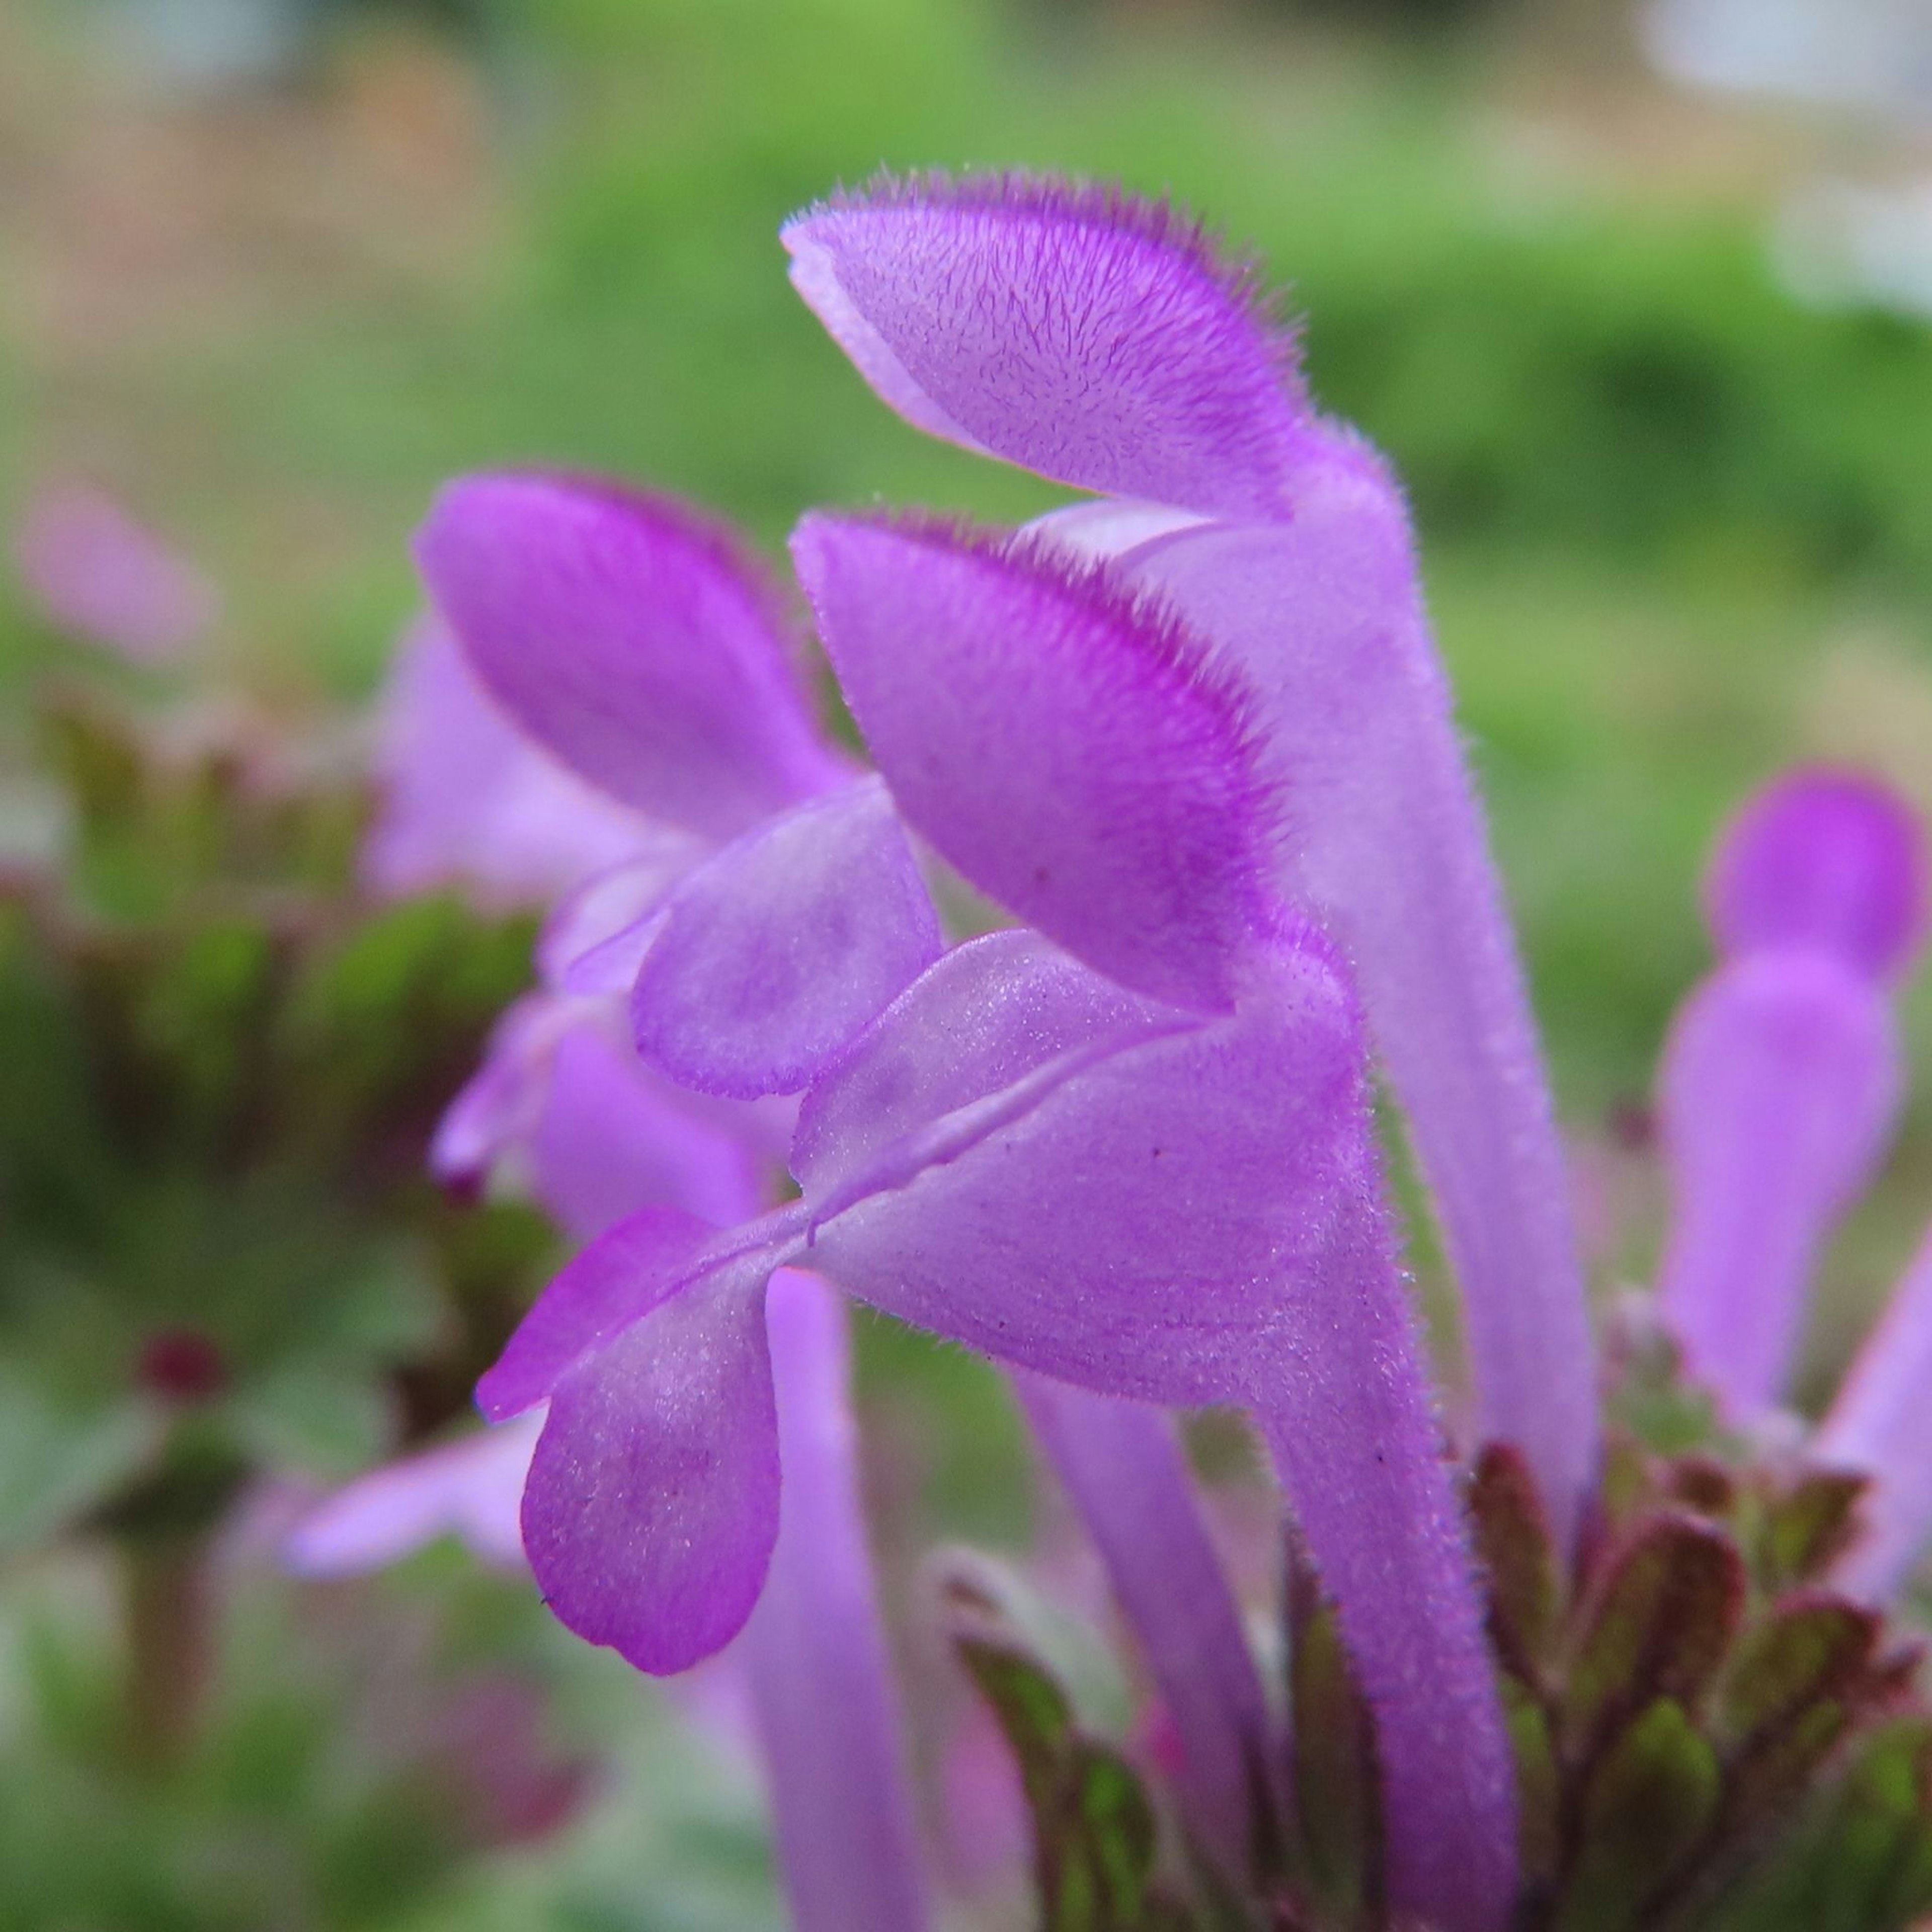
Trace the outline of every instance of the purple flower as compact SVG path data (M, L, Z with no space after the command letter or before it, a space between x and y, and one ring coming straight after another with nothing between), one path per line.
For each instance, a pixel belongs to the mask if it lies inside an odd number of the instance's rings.
M381 803L362 853L363 878L374 892L397 898L451 885L466 886L488 904L546 904L591 875L632 860L650 835L645 820L575 777L524 734L478 686L445 626L429 619L414 625L401 644L379 714L375 765Z
M656 853L608 880L592 916L554 929L548 963L568 985L574 947L615 948L632 974L634 1039L646 1062L698 1090L736 1100L800 1090L851 1036L938 954L939 928L911 853L882 788L852 772L818 734L768 589L731 542L680 508L611 486L532 476L472 478L443 490L418 542L418 558L433 597L482 680L528 731L584 778L694 843L682 876ZM610 932L604 898L618 901L628 922Z
M1247 268L1230 266L1172 212L1101 191L1007 177L894 182L812 208L784 230L798 289L882 398L920 428L1110 499L1043 518L1039 536L1086 558L1110 558L1120 589L1159 599L1207 648L1216 677L1240 682L1274 816L1268 872L1283 897L1315 913L1348 954L1380 1054L1406 1111L1462 1286L1484 1432L1528 1454L1558 1526L1570 1530L1594 1473L1597 1439L1592 1343L1568 1211L1565 1171L1510 932L1423 608L1405 505L1384 465L1357 436L1314 414L1297 371L1292 338L1270 320ZM874 744L896 789L904 778Z
M158 664L179 658L213 626L220 609L217 592L199 570L103 490L81 483L67 483L46 487L30 501L14 532L12 558L21 582L52 624L138 664Z
M1672 1220L1659 1277L1660 1306L1694 1375L1710 1388L1732 1421L1748 1422L1780 1400L1802 1336L1806 1292L1822 1242L1875 1173L1888 1142L1902 1089L1902 1068L1888 992L1917 951L1924 922L1923 840L1910 810L1882 786L1843 773L1803 771L1776 782L1747 805L1721 838L1707 882L1706 910L1723 960L1677 1016L1660 1078L1660 1122L1672 1194Z
M493 1418L550 1405L523 1507L526 1550L551 1604L572 1627L656 1672L681 1670L730 1640L758 1603L779 1522L779 1444L763 1296L774 1269L797 1261L876 1305L1015 1364L1107 1394L1170 1403L1236 1402L1258 1415L1342 1615L1383 1732L1396 1888L1453 1928L1493 1924L1511 1886L1512 1797L1506 1748L1414 1334L1382 1208L1355 1004L1334 951L1282 901L1270 864L1276 805L1248 686L1166 609L1054 550L929 526L808 519L796 550L829 652L892 793L825 758L794 781L808 734L772 632L751 628L748 596L703 594L698 571L742 568L650 501L554 481L505 478L446 491L421 548L433 595L478 668L552 749L703 836L736 835L607 947L636 971L630 1019L647 1060L714 1096L806 1088L790 1159L802 1198L730 1232L668 1209L642 1212L612 1228L559 1276L478 1391ZM1034 924L961 946L917 971L933 928L898 824L900 812L974 885ZM652 627L656 610L722 614L712 650L694 620Z

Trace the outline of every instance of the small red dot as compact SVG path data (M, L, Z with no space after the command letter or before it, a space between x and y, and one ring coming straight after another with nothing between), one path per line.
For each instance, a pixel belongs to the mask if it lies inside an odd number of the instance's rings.
M137 1382L146 1390L170 1401L187 1406L208 1401L220 1394L228 1382L228 1367L218 1345L205 1334L188 1328L159 1330L148 1337L140 1351L136 1370Z

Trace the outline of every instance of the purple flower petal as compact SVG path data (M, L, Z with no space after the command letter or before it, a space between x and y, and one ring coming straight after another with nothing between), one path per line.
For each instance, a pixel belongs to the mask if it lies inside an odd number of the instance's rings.
M764 1590L742 1638L782 1861L790 1925L799 1932L918 1932L928 1922L901 1725L862 1510L844 1310L838 1296L812 1275L781 1270L770 1282L766 1318L776 1393L782 1489L779 1532Z
M596 1025L580 1025L566 1035L555 1048L547 1102L530 1147L532 1193L575 1240L589 1242L640 1208L658 1204L680 1208L714 1224L729 1226L754 1215L760 1203L758 1169L742 1138L684 1096L652 1078L626 1048Z
M1513 1779L1466 1551L1461 1541L1407 1303L1380 1208L1356 1014L1334 963L1313 944L1283 953L1232 1016L1116 1043L1090 1025L1088 1045L1042 1059L1005 1092L973 1101L882 1149L862 1130L845 1162L837 1120L866 1114L821 1090L801 1119L817 1269L883 1309L1004 1360L1105 1394L1176 1403L1237 1402L1257 1412L1322 1576L1340 1606L1352 1652L1378 1723L1397 1903L1458 1932L1494 1932L1514 1884ZM994 975L948 973L946 962L886 1012L826 1083L892 1087L892 1070L920 1064L892 1036L955 1032L962 1064L982 1036L1003 1062L1021 1036ZM962 952L1010 956L1022 1008L1037 976L1038 940L997 934Z
M428 1157L430 1172L447 1186L468 1189L479 1186L499 1160L533 1135L543 1118L556 1043L572 1028L584 1023L588 1003L562 1000L542 992L527 994L507 1008L495 1024L482 1063L447 1108L432 1137Z
M598 484L533 475L476 476L445 486L417 542L418 560L436 607L460 638L478 675L523 726L584 778L652 817L712 837L726 837L830 782L836 766L818 736L766 591L724 536L667 502Z
M1815 1439L1813 1454L1818 1461L1866 1474L1871 1480L1862 1505L1867 1531L1837 1568L1834 1584L1862 1599L1882 1604L1893 1598L1906 1583L1932 1539L1932 1237L1928 1237L1892 1298L1883 1318L1862 1346Z
M610 1294L608 1280L582 1300L624 1304L634 1317L611 1339L562 1370L524 1492L521 1528L532 1570L554 1614L586 1640L614 1648L638 1669L658 1675L686 1670L723 1647L746 1623L761 1589L778 1526L780 1465L764 1307L764 1268L728 1270L691 1283L637 1317L637 1301L658 1270L646 1257L625 1295ZM624 1223L576 1265L636 1228ZM587 1306L572 1311L588 1332L594 1312ZM567 1325L554 1310L548 1328Z
M676 1082L704 1092L742 1099L801 1090L893 998L938 956L941 940L936 915L888 794L878 780L866 780L812 800L748 833L693 874L669 898L632 991L631 1010L639 1052Z
M139 664L158 664L178 658L213 626L220 614L220 599L200 570L104 492L85 484L70 484L48 487L32 500L14 534L12 556L22 584L52 625Z
M536 1412L380 1468L346 1486L302 1519L284 1547L284 1560L297 1574L319 1579L359 1574L395 1563L447 1533L458 1536L483 1561L500 1568L521 1568L524 1560L518 1514L525 1481L544 1418Z
M797 290L883 400L922 430L1086 490L1155 500L1218 515L1264 518L1278 514L1307 412L1291 336L1272 321L1246 266L1221 262L1200 229L1166 205L1132 200L1113 190L1020 177L925 177L840 196L795 217L782 231Z
M643 956L641 941L628 948L628 971L613 958L625 955L622 940L646 930L650 920L676 884L706 856L711 848L704 842L662 827L651 827L639 837L620 862L591 877L557 905L539 936L536 961L543 982L554 991L590 994L627 994Z
M646 833L636 814L581 783L519 731L477 684L446 626L430 619L415 626L403 641L382 706L376 762L382 802L362 852L362 874L374 891L401 897L458 884L473 886L488 902L540 903L630 854Z
M1088 1037L997 1090L962 1099L982 1040L1000 1070L1051 956L1030 934L995 934L960 949L890 1008L802 1110L800 1160L814 1228L812 1265L880 1307L1004 1360L1105 1392L1176 1404L1229 1400L1268 1376L1282 1310L1322 1243L1338 1185L1338 1149L1354 1156L1363 1132L1358 1022L1333 965L1316 950L1285 955L1262 992L1228 1020L1190 1025L1178 1014L1160 1033L1119 1025L1119 993L1092 975ZM866 1104L845 1102L841 1088L868 1092L932 1069L931 1096L952 1108L880 1145ZM1012 980L952 968L960 956L1010 962Z
M1806 1288L1819 1250L1832 1226L1872 1176L1890 1136L1902 1090L1899 1050L1886 998L1862 974L1826 953L1788 950L1748 955L1720 969L1690 997L1674 1022L1660 1076L1660 1123L1673 1198L1671 1228L1658 1279L1662 1309L1694 1373L1713 1390L1731 1420L1745 1422L1780 1399L1802 1333Z
M476 1398L484 1416L493 1421L503 1421L544 1401L573 1370L591 1363L617 1336L670 1297L693 1277L694 1259L716 1231L680 1210L659 1206L645 1208L612 1228L577 1256L554 1280L524 1318L499 1361L478 1382Z
M914 1176L947 1121L979 1122L1010 1096L1016 1110L1092 1059L1192 1026L1188 1017L1124 991L1029 931L999 931L950 950L874 1023L805 1097L790 1156L793 1171L810 1198L827 1205L903 1184Z
M1766 787L1744 806L1725 830L1706 884L1707 914L1720 948L1729 957L1765 947L1811 945L1836 954L1858 970L1878 978L1895 979L1915 957L1924 938L1927 910L1926 856L1923 830L1916 812L1899 794L1875 780L1852 772L1809 770L1790 774Z
M1179 1742L1190 1822L1235 1874L1245 1874L1257 1837L1256 1807L1269 1804L1282 1756L1238 1606L1212 1542L1184 1454L1167 1414L1148 1405L1114 1400L1040 1377L1020 1375L1013 1382L1028 1419L1093 1538Z
M1484 1435L1518 1443L1532 1460L1556 1522L1570 1529L1594 1475L1597 1444L1594 1353L1570 1215L1567 1172L1513 938L1420 596L1401 497L1366 448L1339 434L1298 475L1294 520L1278 529L1198 526L1159 538L1119 557L1114 569L1129 585L1166 598L1258 693L1262 776L1282 802L1278 882L1286 898L1314 909L1350 957L1379 1053L1405 1111L1461 1285ZM1052 518L1045 534L1056 542L1081 538L1078 524Z
M1198 1008L1226 1008L1244 957L1274 916L1263 882L1271 802L1258 781L1239 685L1204 667L1202 649L1166 616L1120 593L1101 572L1069 568L1053 554L944 530L813 515L794 536L794 554L845 694L905 818L974 884L1102 971L1137 990Z

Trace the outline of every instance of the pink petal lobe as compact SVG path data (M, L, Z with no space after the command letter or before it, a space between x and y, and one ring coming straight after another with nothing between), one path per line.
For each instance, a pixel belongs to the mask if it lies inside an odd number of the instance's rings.
M946 531L814 515L794 535L794 555L845 695L904 817L973 884L1096 968L1137 991L1204 1010L1226 1009L1244 956L1274 916L1263 881L1272 801L1257 778L1240 686L1206 668L1200 646L1166 616L1118 592L1100 572L1069 568L1051 554Z
M710 848L705 842L661 827L645 827L619 862L590 877L556 905L539 937L536 960L543 982L554 991L586 994L622 994L628 991L641 956L641 945L630 948L628 971L612 958L624 956L623 939L645 926L677 884L707 856Z
M578 1359L556 1382L524 1494L521 1528L532 1570L554 1614L580 1637L616 1649L638 1669L661 1676L688 1669L722 1648L745 1624L761 1589L778 1525L779 1459L771 1368L765 1329L762 1271L729 1270L692 1284L628 1322L607 1345Z
M626 1048L599 1028L585 1024L564 1036L555 1049L547 1103L529 1148L532 1192L574 1240L588 1243L638 1210L659 1204L681 1209L713 1224L731 1226L754 1214L760 1204L758 1168L740 1136L648 1073Z
M784 228L794 286L882 400L922 430L1085 490L1161 502L1220 516L1267 518L1277 514L1307 410L1289 338L1265 315L1248 272L1218 262L1200 230L1167 206L1050 181L1009 176L892 182L809 208Z
M1726 956L1779 946L1816 946L1876 978L1896 979L1910 964L1924 940L1927 913L1926 850L1923 826L1912 806L1892 788L1858 773L1819 770L1797 772L1772 783L1747 802L1725 830L1705 886L1708 916L1720 947Z
M524 1319L497 1364L479 1381L476 1396L480 1409L492 1421L504 1421L543 1402L572 1371L593 1360L622 1334L673 1294L689 1278L694 1260L716 1231L686 1213L662 1206L644 1208L608 1230L576 1257L553 1281Z
M540 992L527 994L506 1009L496 1022L481 1065L447 1107L432 1136L428 1162L430 1172L446 1186L467 1190L480 1185L496 1162L535 1133L544 1115L555 1047L560 1037L586 1017L584 1003L564 1000Z
M1191 1026L1188 1017L1124 991L1030 932L1006 929L953 947L886 1011L808 1094L801 1107L791 1156L792 1171L811 1198L826 1203L896 1185L916 1172L937 1126L950 1120L976 1121L1009 1095L1021 1106L1094 1059Z
M692 874L666 902L632 991L630 1009L639 1053L673 1080L705 1093L742 1099L799 1090L940 952L938 920L889 796L878 780L866 780L818 796L752 830Z
M1234 1400L1266 1373L1283 1306L1314 1261L1342 1175L1337 1153L1356 1148L1362 1100L1356 1017L1331 964L1316 951L1286 956L1262 994L1228 1019L1120 1037L1108 1016L1118 991L1097 982L1087 1042L880 1148L863 1130L848 1144L826 1128L844 1109L836 1093L814 1094L802 1124L808 1206L815 1218L811 1264L876 1306L1001 1359L1105 1392L1178 1404ZM1007 1041L1007 1002L989 976L942 1006L921 982L889 1010L827 1084L859 1082L920 1060L897 1046L901 1030L924 1034L944 1009L965 1064L985 1039L996 1064ZM977 946L1010 938L1023 979L1032 977L1025 935L994 935ZM961 1078L934 1082L934 1095L970 1084Z
M651 817L711 837L725 837L828 782L832 761L820 742L766 592L728 538L676 505L606 484L508 473L462 479L443 488L417 540L417 560L438 610L461 642L477 674L519 723L582 778Z
M468 886L488 904L541 904L628 854L644 833L641 820L607 796L584 784L513 725L471 675L457 643L439 621L424 620L404 638L380 712L376 763L382 802L362 851L362 874L371 888L388 896L404 896L450 886Z
M1790 950L1749 954L1721 968L1688 1000L1672 1027L1660 1077L1660 1120L1672 1196L1672 1222L1658 1279L1662 1309L1693 1372L1714 1391L1730 1419L1744 1423L1780 1399L1802 1336L1807 1288L1821 1246L1836 1221L1870 1178L1889 1140L1903 1088L1899 1048L1886 998L1861 972L1824 952Z
M1518 1443L1532 1459L1556 1522L1571 1527L1594 1478L1597 1442L1594 1351L1568 1204L1570 1185L1520 963L1420 590L1404 504L1370 452L1339 434L1298 473L1294 520L1278 528L1199 526L1152 539L1114 566L1129 584L1164 598L1256 692L1262 776L1281 802L1276 878L1284 898L1312 909L1351 959L1378 1053L1405 1112L1462 1289L1484 1435Z
M385 1466L346 1485L304 1518L284 1548L284 1561L296 1574L316 1578L345 1576L387 1567L447 1534L458 1534L482 1560L500 1568L520 1568L523 1562L519 1512L524 1482L543 1420L540 1412Z

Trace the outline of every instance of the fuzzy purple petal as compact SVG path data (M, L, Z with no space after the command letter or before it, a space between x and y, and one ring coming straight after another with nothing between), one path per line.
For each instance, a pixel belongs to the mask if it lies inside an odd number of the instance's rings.
M630 1007L639 1053L674 1081L706 1093L742 1099L800 1090L887 1004L938 956L941 943L937 916L888 793L876 779L867 779L812 800L751 831L694 872L668 900L632 988Z
M492 1421L505 1420L544 1401L573 1370L590 1363L623 1331L678 1291L692 1274L693 1262L716 1231L681 1210L659 1206L644 1209L610 1228L575 1258L550 1283L518 1328L500 1359L479 1381L476 1396L482 1413Z
M1221 261L1199 228L1166 205L1136 201L1112 190L1016 176L944 178L928 176L836 197L794 218L782 231L797 290L883 400L922 430L1088 490L1167 502L1215 515L1265 518L1278 514L1307 412L1290 337L1268 315L1247 268Z
M818 738L767 592L727 538L676 505L607 485L529 473L473 476L445 486L417 540L417 559L437 609L458 637L481 680L525 728L584 778L655 818L712 837L726 837L828 783L835 766Z
M540 992L524 995L498 1018L481 1065L447 1107L432 1136L428 1163L431 1173L446 1186L470 1190L481 1184L496 1162L535 1132L544 1114L556 1044L565 1033L584 1021L586 1006Z
M1676 1018L1666 1048L1660 1084L1660 1121L1672 1196L1672 1223L1658 1280L1663 1311L1693 1373L1712 1390L1730 1420L1746 1422L1780 1398L1802 1336L1807 1290L1819 1250L1835 1222L1871 1177L1888 1141L1901 1093L1900 1057L1887 1000L1864 974L1821 952L1795 950L1749 954L1722 968L1694 993Z
M521 1528L532 1570L554 1614L582 1638L614 1648L638 1669L658 1675L682 1671L716 1652L741 1630L758 1598L778 1528L779 1471L776 1421L764 1318L762 1271L738 1269L687 1284L566 1370L556 1382L524 1493Z
M1267 1375L1286 1304L1322 1249L1342 1154L1354 1159L1363 1099L1357 1017L1332 963L1312 950L1286 954L1258 994L1229 1019L1120 1037L1107 1018L1114 990L1095 980L1089 1040L881 1146L867 1124L868 1108L842 1106L836 1091L814 1094L802 1116L800 1144L817 1143L800 1162L815 1229L811 1264L886 1310L1003 1359L1107 1393L1179 1404L1230 1400ZM990 979L956 986L944 962L878 1022L826 1084L830 1089L950 1057L969 1070L982 1039L997 1060L1006 1040L1009 1000ZM1030 935L998 934L974 945L1006 952L1024 982L1035 974ZM956 1046L907 1048L902 1039L952 1033ZM840 1116L856 1128L849 1138L827 1129ZM958 1087L941 1074L934 1095Z
M1028 1420L1100 1553L1113 1591L1140 1646L1183 1754L1181 1782L1192 1825L1234 1874L1244 1872L1257 1838L1258 1811L1265 1814L1274 1796L1282 1750L1238 1604L1216 1553L1172 1421L1158 1408L1098 1395L1042 1377L1019 1375L1013 1383Z
M1100 970L1138 991L1199 1009L1226 1009L1246 955L1274 916L1263 880L1271 820L1237 682L1206 668L1202 647L1162 612L1122 594L1100 571L1066 566L1060 554L946 530L813 515L796 532L794 554L845 696L906 818L972 883Z
M678 883L707 856L711 849L707 842L664 828L652 826L639 836L620 862L590 877L556 905L539 937L536 961L543 982L554 991L586 994L622 994L629 989L643 951L641 940L632 944L626 956L624 938L640 933Z
M319 1578L359 1574L395 1563L445 1534L457 1534L481 1559L502 1568L520 1567L524 1561L518 1514L525 1481L544 1418L536 1412L380 1468L346 1486L304 1517L284 1548L284 1560L296 1574Z
M646 832L636 814L579 781L514 727L477 683L446 626L425 619L404 638L380 709L376 764L382 803L362 850L363 877L376 892L398 897L453 885L468 885L488 902L538 904L629 855Z
M1031 932L1006 930L969 941L949 951L872 1026L805 1097L792 1148L791 1168L809 1198L826 1206L902 1184L916 1174L933 1145L944 1144L948 1123L972 1123L1018 1111L1078 1068L1130 1046L1191 1028L1189 1017L1124 991Z
M1927 910L1926 850L1923 827L1912 806L1892 788L1858 773L1820 770L1796 772L1768 785L1742 808L1722 836L1705 887L1707 915L1720 949L1729 958L1768 946L1816 946L1876 979L1896 979L1916 957L1924 937Z
M1277 880L1285 897L1315 910L1351 959L1378 1053L1404 1109L1460 1283L1484 1436L1518 1443L1532 1460L1556 1522L1572 1528L1594 1476L1597 1441L1594 1353L1569 1208L1567 1170L1512 932L1420 592L1404 505L1371 452L1345 436L1331 436L1324 455L1299 472L1294 520L1277 529L1201 526L1169 532L1120 556L1114 568L1128 584L1166 598L1258 693L1262 775L1281 803ZM1078 524L1051 518L1042 533L1055 542L1078 539Z
M928 1923L905 1749L863 1516L844 1307L835 1292L812 1275L782 1270L770 1281L766 1315L776 1397L782 1483L780 1530L764 1589L738 1651L748 1670L794 1932L917 1932Z
M1837 1569L1834 1582L1860 1598L1883 1604L1901 1590L1932 1540L1932 1236L1928 1236L1880 1321L1858 1353L1815 1439L1812 1451L1819 1462L1858 1472L1871 1479L1862 1504L1866 1531Z
M588 1243L639 1209L657 1204L676 1208L714 1224L730 1226L750 1217L760 1205L758 1165L742 1139L708 1110L650 1076L630 1052L599 1027L583 1024L563 1036L555 1049L546 1104L528 1150L532 1193L575 1240Z

